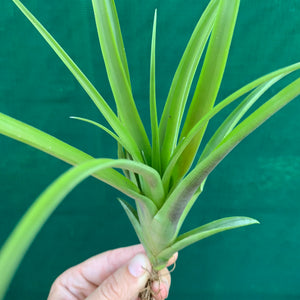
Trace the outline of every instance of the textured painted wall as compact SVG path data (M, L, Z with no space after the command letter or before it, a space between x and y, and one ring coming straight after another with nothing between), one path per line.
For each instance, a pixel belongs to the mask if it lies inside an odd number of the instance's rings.
M245 215L261 220L261 225L223 233L200 242L182 251L173 278L170 299L244 299L300 299L300 293L300 222L300 127L299 119L300 105L299 98L290 104L239 145L210 176L204 191L183 228L189 229L217 218L235 215ZM93 127L69 118L72 114L104 122L96 109L72 76L31 25L10 1L1 1L0 27L0 111L37 127L97 157L116 157L116 146L109 136ZM136 243L137 239L116 199L119 193L94 179L88 179L69 195L43 228L27 254L11 286L7 299L46 299L52 280L67 268L97 253L109 249ZM157 90L160 112L178 62L194 26L208 1L172 0L116 0L128 58L135 98L142 117L149 123L148 109L149 53L154 8L158 8L157 74ZM219 100L256 77L300 60L300 2L296 0L241 0L240 12ZM0 244L2 244L18 220L32 202L49 183L69 167L56 159L0 135ZM99 49L91 4L89 0L24 0L24 2L75 60L109 103L113 102ZM209 127L209 134L218 123L219 116ZM275 94L280 84L267 95Z

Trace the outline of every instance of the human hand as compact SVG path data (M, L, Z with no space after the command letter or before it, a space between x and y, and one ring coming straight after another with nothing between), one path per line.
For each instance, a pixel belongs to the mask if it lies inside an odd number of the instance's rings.
M145 254L144 249L141 244L129 247L121 248L105 252L95 256L67 270L56 279L51 288L48 300L136 300L140 291L144 288L150 274L151 266L149 261ZM153 290L155 294L155 299L160 300L167 298L170 286L171 280L170 274L167 267L160 272L160 282L154 282L153 286ZM168 266L174 264L177 258L177 253L169 261Z

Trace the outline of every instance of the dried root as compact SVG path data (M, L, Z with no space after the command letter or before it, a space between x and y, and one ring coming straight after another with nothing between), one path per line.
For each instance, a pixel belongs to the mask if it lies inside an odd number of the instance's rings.
M154 300L156 295L152 288L154 282L160 282L159 275L158 271L153 270L151 271L152 272L148 271L150 274L149 278L144 289L140 292L139 297L140 300Z
M153 291L153 284L154 282L158 282L160 285L160 276L163 276L159 272L153 269L152 270L152 271L147 270L148 273L149 271L149 275L150 275L145 287L139 294L139 300L155 300L155 298L159 292L160 291L160 287L157 292ZM173 268L168 272L172 273L175 270L176 266L176 264L174 261Z

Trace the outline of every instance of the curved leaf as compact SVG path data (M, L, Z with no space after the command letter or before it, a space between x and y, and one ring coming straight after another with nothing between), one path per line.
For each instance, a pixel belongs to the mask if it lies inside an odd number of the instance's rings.
M157 10L155 10L153 25L152 38L151 47L150 70L150 117L151 121L152 143L152 167L156 169L160 174L161 170L160 149L159 133L157 115L156 98L155 65L156 36L157 16Z
M123 126L118 118L95 88L74 62L63 49L50 34L42 25L30 12L19 0L12 0L43 37L49 45L55 52L62 61L71 72L87 93L113 129L118 135L122 140L123 143L126 144L126 148L130 149L130 153L139 161L143 161L140 151L136 143L135 138L129 133L132 132L128 130Z
M126 213L140 241L143 245L148 257L152 263L153 262L155 261L153 254L151 252L151 248L148 240L144 238L144 236L137 212L130 204L123 200L119 198L118 199Z
M126 213L137 235L141 243L144 244L143 236L140 221L139 223L139 218L136 210L127 202L126 201L119 198L118 199L118 200L122 206Z
M154 222L159 224L164 227L170 227L169 234L175 238L179 231L186 215L184 212L189 202L203 181L208 175L231 150L242 140L270 117L300 94L300 77L286 87L261 106L237 126L207 158L197 164L197 165L175 188L155 217Z
M99 159L94 159L72 168L66 172L53 182L38 198L27 211L9 237L2 248L0 254L0 274L5 274L0 282L0 300L4 295L8 287L17 268L33 240L45 222L56 208L73 188L89 176L97 171L109 168L126 168L136 170L137 169L143 171L141 167L136 165L137 163L125 160ZM139 203L140 207L144 207L143 213L145 214L145 217L154 213L156 209L152 202L144 203L140 201Z
M149 197L156 206L159 207L162 205L164 197L165 197L162 182L160 176L156 170L144 164L137 162L129 160L124 160L118 159L116 165L117 168L125 169L138 174L142 177L143 181L141 182L142 186L142 190L148 198ZM147 184L143 185L143 183L144 182Z
M244 86L229 96L219 103L210 111L191 129L189 133L186 137L181 139L172 156L164 174L163 175L163 183L166 190L168 190L169 183L176 163L180 156L183 152L188 146L192 140L208 121L224 108L231 104L242 96L260 85L265 84L269 84L278 77L279 78L289 75L290 73L300 69L300 62L292 65L275 71L261 77L255 80Z
M235 25L239 6L239 0L221 0L219 7L218 12L212 33L201 72L191 104L189 108L185 122L182 131L180 139L187 136L190 131L205 114L210 111L213 106L219 90L223 76ZM206 123L200 132L195 136L190 144L179 159L174 170L173 181L178 181L188 170L197 152L206 128Z
M256 220L251 218L245 217L229 217L227 218L223 218L209 223L188 232L178 237L172 245L163 251L158 255L158 259L163 267L173 254L186 247L205 238L224 231L241 227L260 223Z
M178 138L178 134L184 109L191 85L198 65L213 26L215 19L219 0L218 2L213 0L209 4L197 24L189 41L175 74L171 85L166 103L164 108L159 127L160 135L161 153L163 168L164 169L172 153Z
M89 123L97 127L98 127L107 133L121 145L125 148L125 147L122 143L121 139L113 132L109 130L109 129L102 125L97 122L93 121L92 120L80 117L71 116L70 118L72 119L79 120L84 122Z
M66 162L72 165L77 165L92 159L93 157L79 150L48 134L29 125L8 116L4 114L0 113L0 134L2 134L38 149L42 151ZM130 197L137 199L142 196L138 187L128 179L123 176L118 172L114 170L101 170L92 175L100 180L121 191Z
M126 127L133 137L137 144L140 150L144 152L147 161L149 162L151 155L150 144L143 125L135 105L130 84L128 67L119 22L115 5L114 0L92 0L98 34L98 35L107 73L117 107L118 113L124 127Z
M104 126L94 121L88 119L77 117L69 117L71 118L83 121L89 123L98 127L106 132L113 138L118 142L118 157L121 158L127 158L124 156L122 157L122 150L124 155L124 151L128 153L127 148L126 150L126 145L123 144L121 139L116 135ZM123 172L127 178L131 181L137 186L139 185L137 175L124 169ZM150 192L152 187L147 186L147 184L142 186L148 194L149 190ZM159 198L155 200L160 201L163 198L162 194L158 195L155 196L159 196ZM162 203L159 202L160 207Z
M259 86L251 93L236 107L219 127L212 137L206 145L203 151L199 160L200 161L209 155L217 146L233 129L236 125L247 112L263 94L277 82L284 77L284 75L280 75Z

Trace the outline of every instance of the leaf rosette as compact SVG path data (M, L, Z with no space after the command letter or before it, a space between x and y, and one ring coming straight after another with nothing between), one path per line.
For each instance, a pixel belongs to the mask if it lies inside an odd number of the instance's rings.
M195 27L174 75L161 117L157 117L155 60L157 13L155 10L152 34L150 63L149 104L151 124L151 143L148 138L134 101L126 55L114 0L92 0L99 40L109 81L114 97L117 109L116 114L75 63L44 27L19 0L12 0L38 31L74 76L112 128L107 128L95 121L80 117L73 118L89 123L105 131L114 138L118 147L118 159L101 158L96 159L85 153L44 132L4 114L0 113L0 133L27 144L73 165L71 169L62 175L48 187L27 211L5 243L0 252L0 274L7 273L6 277L0 281L0 300L4 297L7 288L19 264L37 233L51 214L69 192L88 176L93 176L115 188L132 199L133 203L119 199L154 268L158 270L163 268L174 253L202 239L226 230L259 223L254 219L240 216L223 218L201 226L188 232L181 234L181 227L194 203L202 192L208 176L226 155L246 137L275 113L299 95L300 91L300 78L295 80L285 86L251 113L248 112L266 92L281 79L300 69L300 63L293 64L263 76L249 83L215 105L222 80L227 60L239 8L239 0L211 0ZM199 153L199 149L209 121L230 104L239 102L232 110ZM194 90L191 88L198 68L200 73ZM192 100L187 108L187 100L190 95ZM199 157L197 162L193 161L198 153Z

